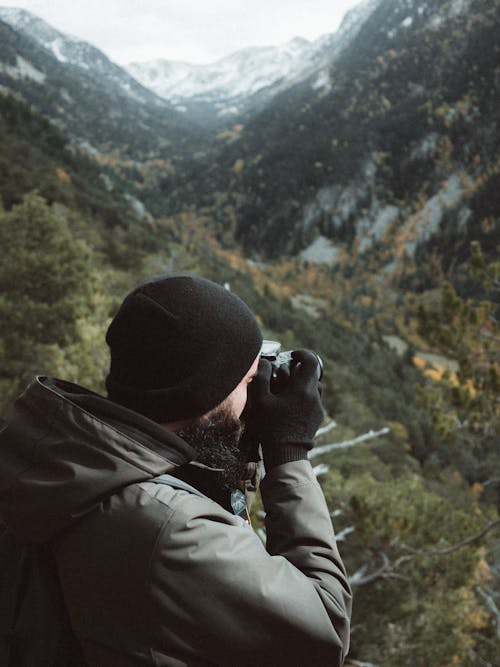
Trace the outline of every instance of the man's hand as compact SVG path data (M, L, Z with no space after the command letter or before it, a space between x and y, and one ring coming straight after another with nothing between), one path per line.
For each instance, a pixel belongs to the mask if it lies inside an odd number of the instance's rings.
M268 469L281 463L307 458L307 451L312 448L314 436L323 418L323 411L321 401L321 386L317 378L317 367L318 363L316 355L306 350L299 350L292 353L293 362L290 369L290 376L283 390L276 394L272 394L270 386L272 367L267 360L260 360L257 374L251 386L251 406L249 418L249 427L259 439L262 445L265 466Z

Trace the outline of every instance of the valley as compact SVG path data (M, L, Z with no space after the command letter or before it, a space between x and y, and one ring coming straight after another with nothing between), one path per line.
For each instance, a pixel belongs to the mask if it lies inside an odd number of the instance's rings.
M106 327L123 295L145 277L169 271L193 271L226 285L252 307L267 338L281 340L284 350L304 347L316 350L325 362L323 396L328 430L318 434L317 474L331 508L356 593L351 665L427 667L499 665L500 536L496 527L500 509L500 332L500 133L498 107L500 96L500 3L490 0L366 0L346 16L339 31L311 42L299 38L281 46L242 51L205 67L173 62L137 63L122 69L93 46L62 33L26 11L0 7L0 407L2 417L34 373L57 375L102 393L107 370ZM321 446L347 443L351 446L320 450Z

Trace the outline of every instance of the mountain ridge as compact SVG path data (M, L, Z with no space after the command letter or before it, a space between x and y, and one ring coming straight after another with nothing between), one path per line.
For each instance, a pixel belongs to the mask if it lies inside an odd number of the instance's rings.
M401 246L385 265L402 264L406 256L413 262L417 253L443 232L453 245L444 251L449 260L455 249L462 258L470 239L479 238L489 246L498 238L498 225L492 225L488 236L481 228L481 191L491 179L493 191L498 167L496 151L500 136L493 100L500 87L497 60L490 58L500 50L493 36L500 23L498 6L482 0L435 2L380 2L350 47L328 69L329 88L312 95L309 82L303 82L277 95L268 107L248 119L241 131L199 170L197 181L198 197L207 211L221 219L210 202L210 192L228 192L226 201L234 207L226 223L250 255L258 259L303 251L320 236L336 244L337 256L363 254L370 250L392 255L386 244L392 239ZM385 234L400 228L396 238Z
M0 14L0 84L2 91L22 100L47 119L66 135L70 143L85 150L94 157L116 165L125 164L137 171L153 160L161 164L173 164L191 155L193 146L199 142L201 132L198 127L153 93L147 90L95 48L80 42L73 59L80 55L84 60L78 64L58 59L38 31L47 25L34 17L37 33L31 37L26 27L18 29L3 21ZM48 36L52 37L60 33L47 26ZM132 81L129 91L123 84ZM117 170L116 177L122 179Z
M196 107L200 106L211 122L221 122L249 111L253 112L269 103L280 92L316 74L316 82L312 84L321 87L321 70L327 67L349 44L366 18L379 5L380 0L365 0L346 14L337 32L325 34L313 41L298 36L281 45L274 46L246 47L207 65L194 65L187 62L178 63L162 59L141 63L131 63L125 67L137 80L163 98L173 103L176 108L187 113L194 113L201 123L202 113L196 114Z
M26 10L12 7L0 7L0 19L7 23L18 32L35 41L55 57L60 63L75 66L88 72L99 74L112 89L118 87L123 93L144 104L149 104L161 107L169 107L159 98L126 73L122 68L114 63L99 49L93 45L72 35L61 32L34 14Z

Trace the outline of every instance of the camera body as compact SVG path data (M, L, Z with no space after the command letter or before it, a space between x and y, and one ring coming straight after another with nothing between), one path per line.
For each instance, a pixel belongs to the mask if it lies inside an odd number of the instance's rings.
M287 384L291 369L296 363L292 357L292 351L281 351L281 345L278 341L264 340L261 349L261 358L265 359L270 362L272 369L271 382L270 384L272 393L279 393ZM318 360L317 373L318 382L322 379L323 373L323 363L321 358L317 353L313 352Z

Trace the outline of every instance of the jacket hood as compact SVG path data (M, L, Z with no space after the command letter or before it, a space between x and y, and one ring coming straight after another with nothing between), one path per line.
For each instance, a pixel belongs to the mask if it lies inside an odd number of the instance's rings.
M0 517L22 541L38 543L48 541L121 488L173 470L194 459L194 449L180 438L148 419L77 385L53 378L37 377L15 403L11 419L0 435Z

